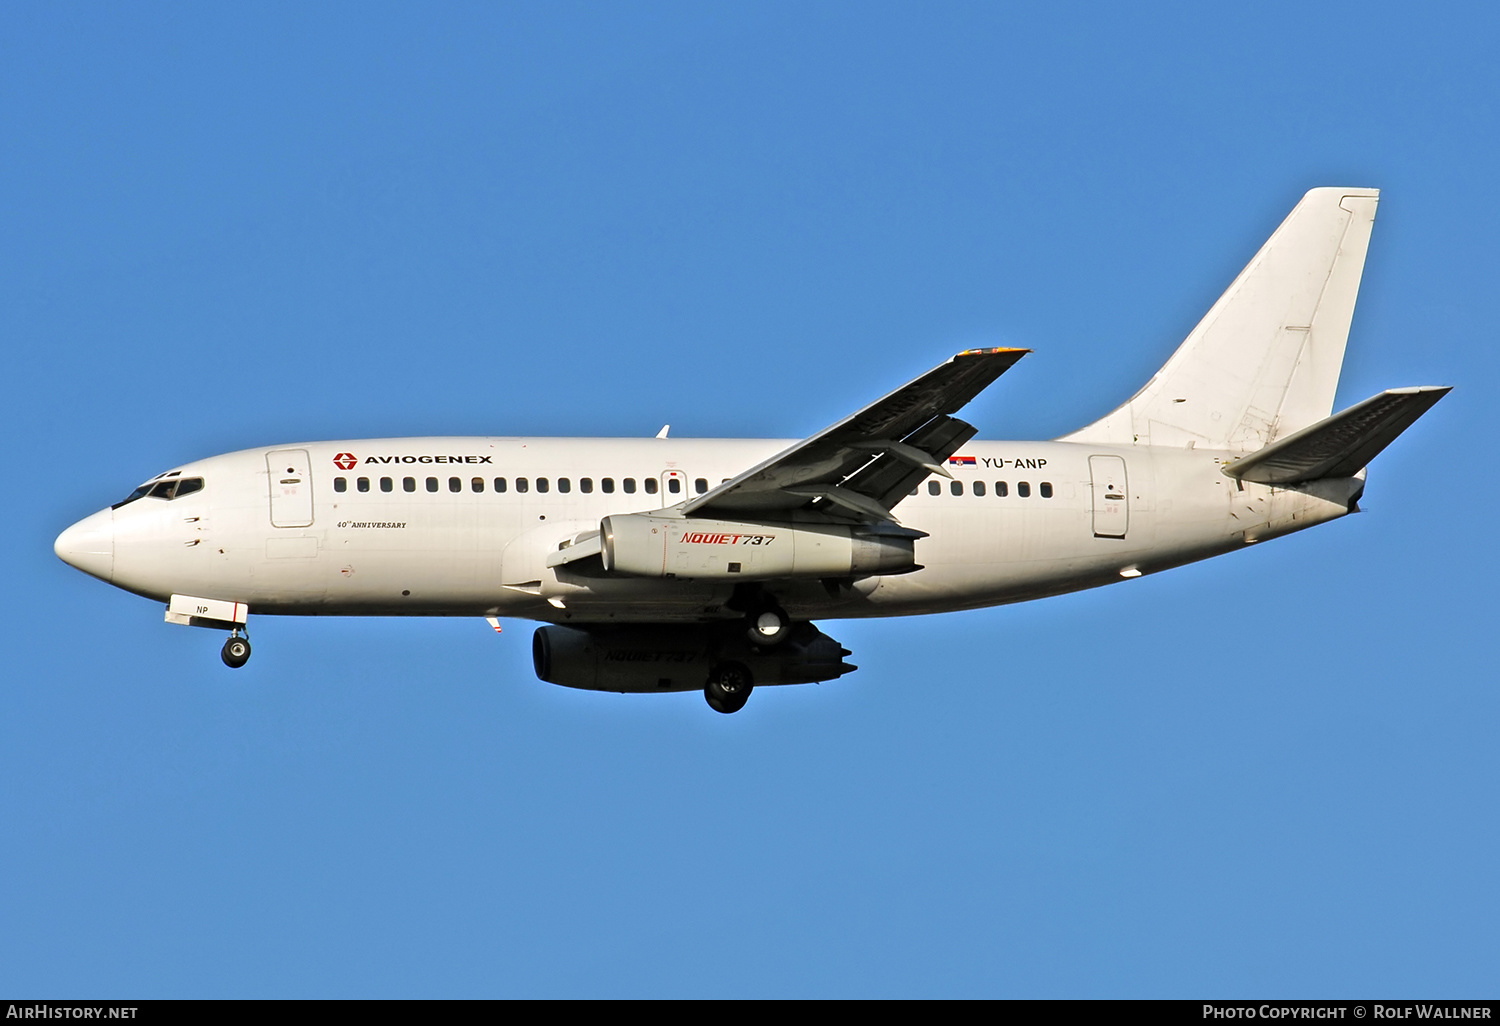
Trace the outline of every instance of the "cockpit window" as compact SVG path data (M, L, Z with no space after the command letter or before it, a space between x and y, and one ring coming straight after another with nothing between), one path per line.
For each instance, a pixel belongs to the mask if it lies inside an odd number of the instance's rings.
M138 487L122 501L113 505L113 510L146 496L168 500L190 494L202 490L204 486L204 479L195 477L180 479L161 479L148 482Z
M153 486L153 482L149 482L138 487L133 491L124 499L119 502L112 505L111 509L117 509L144 496L150 491Z

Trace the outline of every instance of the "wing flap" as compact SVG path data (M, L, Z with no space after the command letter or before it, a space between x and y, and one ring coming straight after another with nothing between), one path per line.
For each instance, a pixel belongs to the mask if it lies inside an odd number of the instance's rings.
M1354 475L1452 389L1448 387L1427 386L1388 390L1226 465L1222 472L1232 477L1264 484L1283 484Z
M893 450L878 458L856 473L847 486L870 495L883 506L891 508L913 490L930 474L927 467L917 467L901 459ZM931 454L938 463L944 462L976 434L978 429L955 417L939 416L924 425L910 436L910 445ZM943 476L953 476L944 469Z
M944 473L943 462L976 432L972 426L951 416L1030 351L1026 348L967 350L839 422L684 504L684 515L771 516L807 509L831 520L873 522L890 518L890 508L931 473Z

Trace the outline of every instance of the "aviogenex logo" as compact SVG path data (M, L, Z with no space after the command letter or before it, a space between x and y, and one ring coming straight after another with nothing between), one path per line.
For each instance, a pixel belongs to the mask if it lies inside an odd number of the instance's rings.
M343 452L336 455L333 459L335 466L344 471L352 470L362 462L367 465L414 464L492 464L492 455L374 455L365 457L362 461L352 453Z
M370 464L492 464L491 455L381 455L365 457L363 463Z

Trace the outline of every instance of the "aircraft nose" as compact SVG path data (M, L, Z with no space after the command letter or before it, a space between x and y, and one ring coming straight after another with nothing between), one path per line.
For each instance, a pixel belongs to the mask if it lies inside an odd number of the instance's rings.
M66 563L86 573L106 581L112 579L114 556L114 533L113 510L105 509L81 520L62 532L55 541L54 552Z

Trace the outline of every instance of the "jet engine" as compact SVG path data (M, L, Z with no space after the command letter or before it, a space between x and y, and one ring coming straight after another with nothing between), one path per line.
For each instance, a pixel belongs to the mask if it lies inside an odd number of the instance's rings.
M892 524L853 527L829 524L765 524L632 514L608 516L601 523L601 556L606 572L640 577L739 580L802 578L835 578L905 573L916 569L913 542L924 534Z
M686 691L703 689L713 675L729 665L746 672L755 685L801 684L834 679L857 668L842 660L851 653L806 621L792 625L787 639L771 648L751 644L739 622L702 625L655 625L568 627L551 625L538 628L532 640L535 672L542 681L579 689L620 692Z

